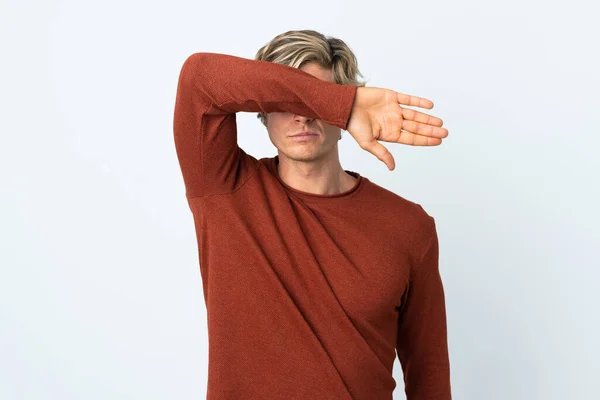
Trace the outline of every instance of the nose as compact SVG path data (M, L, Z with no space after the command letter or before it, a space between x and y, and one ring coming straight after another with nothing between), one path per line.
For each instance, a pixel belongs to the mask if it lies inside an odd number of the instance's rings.
M308 123L314 120L313 118L309 118L304 116L298 115L294 115L295 120L298 121L302 123Z

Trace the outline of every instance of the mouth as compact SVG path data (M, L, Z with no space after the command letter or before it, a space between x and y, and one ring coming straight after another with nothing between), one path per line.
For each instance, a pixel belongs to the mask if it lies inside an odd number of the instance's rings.
M312 131L303 131L296 134L289 136L292 137L303 137L318 136L318 134L316 132Z

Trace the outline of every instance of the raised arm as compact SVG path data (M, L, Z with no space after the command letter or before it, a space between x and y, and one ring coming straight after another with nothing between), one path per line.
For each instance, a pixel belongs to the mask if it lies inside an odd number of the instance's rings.
M241 186L254 173L256 159L248 155L238 146L237 139L236 112L290 112L304 116L323 120L342 129L346 129L357 87L353 85L342 85L322 80L299 69L280 64L258 60L253 60L225 54L203 52L192 54L184 62L179 76L174 113L173 127L176 150L188 198L231 193Z
M433 218L431 217L433 227L429 242L418 264L414 266L407 291L404 295L398 322L397 352L404 374L405 392L408 400L451 400L451 389L444 290L438 267L438 238Z

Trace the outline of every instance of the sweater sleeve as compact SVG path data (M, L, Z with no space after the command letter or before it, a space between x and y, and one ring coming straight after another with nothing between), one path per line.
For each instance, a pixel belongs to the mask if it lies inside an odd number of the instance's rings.
M239 188L251 175L255 168L256 159L248 155L238 146L237 139L236 112L290 112L307 117L319 119L345 130L349 119L357 86L339 84L322 80L302 70L284 65L260 60L252 60L225 54L203 52L190 55L184 62L179 75L175 104L173 126L175 146L188 198L230 193Z
M403 370L405 389L407 400L451 400L451 393L450 374L447 335L445 300L444 290L438 266L439 244L434 218L430 217L433 224L433 229L426 248L418 264L414 266L408 286L404 294L399 316L397 342L397 354Z

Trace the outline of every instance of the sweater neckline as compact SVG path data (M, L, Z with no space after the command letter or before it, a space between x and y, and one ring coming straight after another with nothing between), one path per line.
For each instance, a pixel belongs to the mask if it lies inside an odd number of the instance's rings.
M290 186L283 181L279 175L277 167L279 161L278 154L273 157L269 158L269 165L272 173L286 190L301 198L308 200L315 200L320 201L332 199L343 199L355 196L360 190L364 186L366 178L356 171L343 170L357 179L353 187L343 192L331 194L317 194L299 190Z

